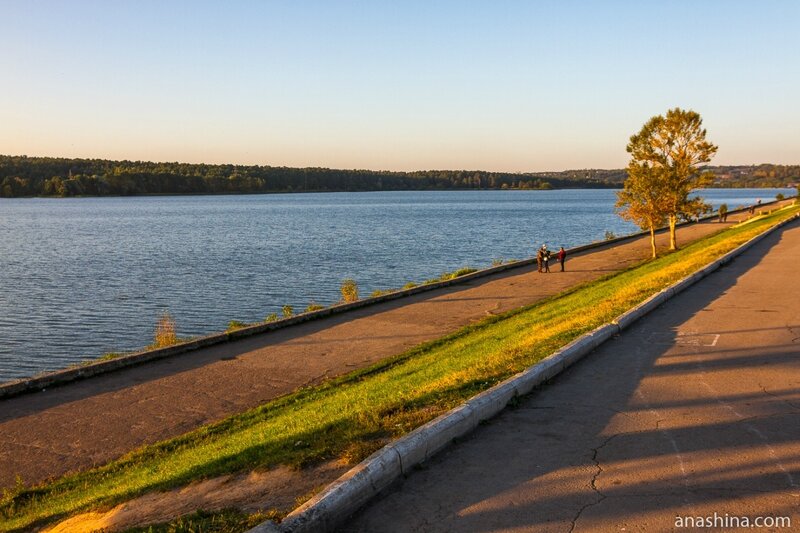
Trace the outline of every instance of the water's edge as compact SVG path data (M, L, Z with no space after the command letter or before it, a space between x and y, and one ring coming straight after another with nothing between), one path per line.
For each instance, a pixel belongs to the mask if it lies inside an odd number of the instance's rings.
M304 313L272 322L253 325L234 330L204 336L167 347L140 351L119 357L46 373L29 378L25 378L0 384L0 399L41 391L54 386L58 386L149 362L192 352L205 347L232 341L351 311L357 309L414 295L444 288L533 264L535 259L530 258L484 269L448 280L421 285L408 289L403 289L379 296L361 299L354 302L334 305L320 310ZM648 235L647 230L612 239L582 245L565 250L571 256L599 248L615 246L621 243ZM716 219L717 215L709 215L699 220L706 220ZM660 234L669 231L666 227L655 231ZM775 200L761 205L766 206L777 203ZM746 210L742 209L728 212L734 213ZM694 222L687 222L679 225L686 225Z

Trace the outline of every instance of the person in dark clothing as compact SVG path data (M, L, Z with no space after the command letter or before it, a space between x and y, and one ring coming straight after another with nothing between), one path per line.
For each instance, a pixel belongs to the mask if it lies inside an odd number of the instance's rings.
M543 252L543 260L544 270L545 274L550 272L549 265L549 260L551 256L551 252L545 249Z
M561 267L561 272L565 271L564 267L564 263L567 255L565 250L563 246L561 246L559 251L557 255L557 257Z

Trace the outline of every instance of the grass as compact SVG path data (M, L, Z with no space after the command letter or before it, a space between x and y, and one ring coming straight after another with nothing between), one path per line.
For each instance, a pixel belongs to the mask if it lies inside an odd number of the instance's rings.
M171 346L178 343L179 341L176 330L176 324L174 318L167 312L165 312L159 316L154 334L154 340L150 347L156 349Z
M325 306L317 304L313 301L311 301L305 309L304 312L307 313L325 309Z
M371 293L372 298L401 290L411 289L421 285L431 285L437 283L454 279L478 271L477 269L469 267L462 267L462 268L452 272L446 272L437 277L425 280L421 283L409 282L403 285L401 289L396 289L376 290ZM492 266L496 266L494 261Z
M346 278L348 279L344 279L340 287L341 301L345 303L356 302L359 298L359 290L356 281L350 278Z
M220 511L210 512L200 511L180 517L168 523L157 524L149 526L125 529L125 533L236 533L247 530L269 519L275 518L275 514L263 513L247 514L235 509L225 509Z
M212 425L205 426L182 436L142 448L100 468L70 475L38 487L16 490L0 499L0 530L22 529L46 523L86 510L105 508L148 492L168 489L209 477L285 464L299 468L324 460L346 457L353 464L390 440L399 437L507 377L530 366L582 334L609 321L661 289L691 273L800 209L794 207L743 225L724 230L676 252L570 290L527 307L487 319L372 366L332 380L314 388L303 389Z
M226 331L229 332L244 328L249 326L249 324L238 320L231 320L228 325Z

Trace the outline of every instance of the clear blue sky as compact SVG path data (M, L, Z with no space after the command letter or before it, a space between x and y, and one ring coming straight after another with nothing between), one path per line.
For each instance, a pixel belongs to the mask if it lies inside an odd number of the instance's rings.
M650 117L677 106L701 112L711 140L719 145L716 164L800 163L800 1L498 1L190 1L0 1L0 153L143 160L387 169L472 169L524 171L622 167L627 163L626 141Z

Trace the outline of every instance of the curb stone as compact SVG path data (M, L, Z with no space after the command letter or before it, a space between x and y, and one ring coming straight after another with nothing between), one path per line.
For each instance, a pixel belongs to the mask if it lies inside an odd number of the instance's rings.
M251 529L247 533L304 533L332 531L366 503L402 476L408 474L414 466L427 460L457 439L471 432L481 421L489 419L501 412L513 398L528 394L537 386L552 378L590 353L603 343L687 288L729 262L766 237L786 225L800 219L800 215L795 215L752 238L705 267L689 275L654 295L609 323L601 326L573 341L538 363L473 397L466 402L377 451L331 484L326 489L292 512L279 525L269 520Z

